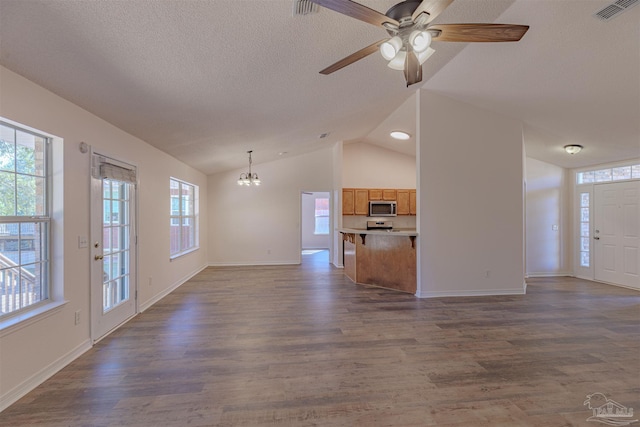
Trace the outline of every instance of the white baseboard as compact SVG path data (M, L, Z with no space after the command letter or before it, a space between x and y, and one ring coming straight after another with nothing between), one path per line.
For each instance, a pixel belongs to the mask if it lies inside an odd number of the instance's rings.
M458 290L436 291L418 292L414 295L419 298L428 298L451 297L485 296L510 295L525 295L525 287L517 289L495 289L473 290Z
M153 296L151 299L140 304L139 309L139 314L145 311L157 302L172 292L183 284L190 279L199 273L207 267L207 264L198 268L177 281L166 289L159 293Z
M299 260L294 261L284 261L262 262L238 262L224 263L226 262L216 263L218 262L208 264L209 267L226 267L249 266L267 266L290 265L301 265Z
M27 394L87 351L92 348L91 340L88 339L58 359L54 361L12 389L0 396L0 412L1 412Z
M573 277L573 273L569 272L533 272L531 273L527 273L526 277L529 278L534 278L555 277Z

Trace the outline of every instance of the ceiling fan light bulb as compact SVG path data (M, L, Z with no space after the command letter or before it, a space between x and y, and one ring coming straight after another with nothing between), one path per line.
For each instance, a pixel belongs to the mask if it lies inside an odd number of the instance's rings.
M428 47L425 51L418 53L417 58L418 56L418 60L421 65L434 53L435 53L435 49Z
M414 51L418 53L425 51L430 45L431 41L431 34L426 31L419 31L415 30L410 34L409 41Z
M388 63L388 67L395 70L402 71L404 70L404 66L406 57L406 51L401 51Z
M395 36L390 39L384 42L380 46L380 51L382 55L385 59L390 61L396 57L400 50L402 46L402 41L399 36Z

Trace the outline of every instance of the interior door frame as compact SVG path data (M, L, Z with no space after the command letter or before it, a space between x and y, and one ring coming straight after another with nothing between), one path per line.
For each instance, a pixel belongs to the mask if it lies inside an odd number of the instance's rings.
M94 320L94 298L96 291L94 285L94 258L96 254L94 230L94 221L98 218L103 218L103 206L98 207L95 202L96 196L94 186L94 180L96 180L93 175L94 161L94 156L98 156L107 158L117 164L121 164L138 171L137 165L117 159L116 157L91 150L90 155L90 187L89 191L90 217L89 231L90 239L89 251L90 273L89 281L90 309L89 318L91 339L93 343L100 341L140 312L138 295L139 287L139 258L137 241L139 220L138 218L139 206L139 199L137 182L132 184L134 194L132 202L129 207L130 211L133 215L133 220L130 224L133 230L132 237L130 244L130 252L132 259L130 259L130 266L134 269L134 273L130 275L130 297L133 301L133 314L124 319L115 326L100 336L96 336L98 332ZM100 201L104 198L101 184ZM103 229L103 220L100 220L100 228ZM102 298L102 292L100 292L100 298Z
M333 210L334 203L333 192L328 190L300 190L299 194L298 209L298 263L302 263L302 255L301 255L303 246L302 241L302 223L303 209L302 211L303 195L306 193L324 193L328 194L329 204L329 244L328 248L329 254L329 263L332 263L334 250L333 246L334 242L334 235L333 231L336 226L335 223L335 216Z

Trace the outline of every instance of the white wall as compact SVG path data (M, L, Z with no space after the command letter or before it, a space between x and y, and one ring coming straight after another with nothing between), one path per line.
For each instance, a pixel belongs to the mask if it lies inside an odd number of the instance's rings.
M570 275L572 271L572 263L570 247L571 231L571 204L570 171L554 165L531 158L526 158L526 177L527 181L526 202L526 272L528 276L547 276Z
M301 239L302 249L328 249L330 245L330 234L315 234L315 200L320 198L323 199L330 199L330 192L315 192L309 193L303 192L301 206Z
M418 130L420 175L418 188L419 244L420 279L418 285L418 296L425 297L452 295L516 294L524 292L523 191L522 124L509 118L459 102L432 92L421 90L418 94Z
M317 191L332 192L333 169L332 164L332 146L310 153L266 163L254 163L253 170L259 174L262 184L258 187L239 187L236 182L243 169L216 174L208 177L209 225L209 265L220 265L296 264L301 262L300 199L302 191Z
M63 287L65 305L45 318L40 318L19 328L6 329L0 332L0 410L41 382L90 347L89 309L90 297L89 286L90 248L78 249L78 236L89 236L90 217L89 212L89 155L81 153L78 148L80 142L84 141L96 151L138 166L139 179L138 244L139 306L145 308L205 266L207 257L207 236L206 211L207 183L204 175L86 111L0 66L0 85L2 92L0 116L64 139L62 151L64 170L62 189L53 196L63 199L62 211L57 213L63 218L55 226L62 234L54 244L56 251L52 254L55 264L52 269L65 274L54 286ZM203 218L200 222L200 250L173 261L169 262L169 179L170 175L200 186L201 212ZM74 326L74 314L77 309L81 314L81 324ZM148 277L154 278L149 286Z
M343 156L342 187L349 188L393 188L412 189L416 188L416 158L371 144L363 143L351 143L343 145Z

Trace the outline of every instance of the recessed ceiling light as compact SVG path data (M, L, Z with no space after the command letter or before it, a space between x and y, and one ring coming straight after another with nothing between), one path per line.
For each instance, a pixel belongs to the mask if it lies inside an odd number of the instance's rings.
M390 134L391 137L395 139L402 140L406 140L410 139L411 135L403 131L392 131Z

